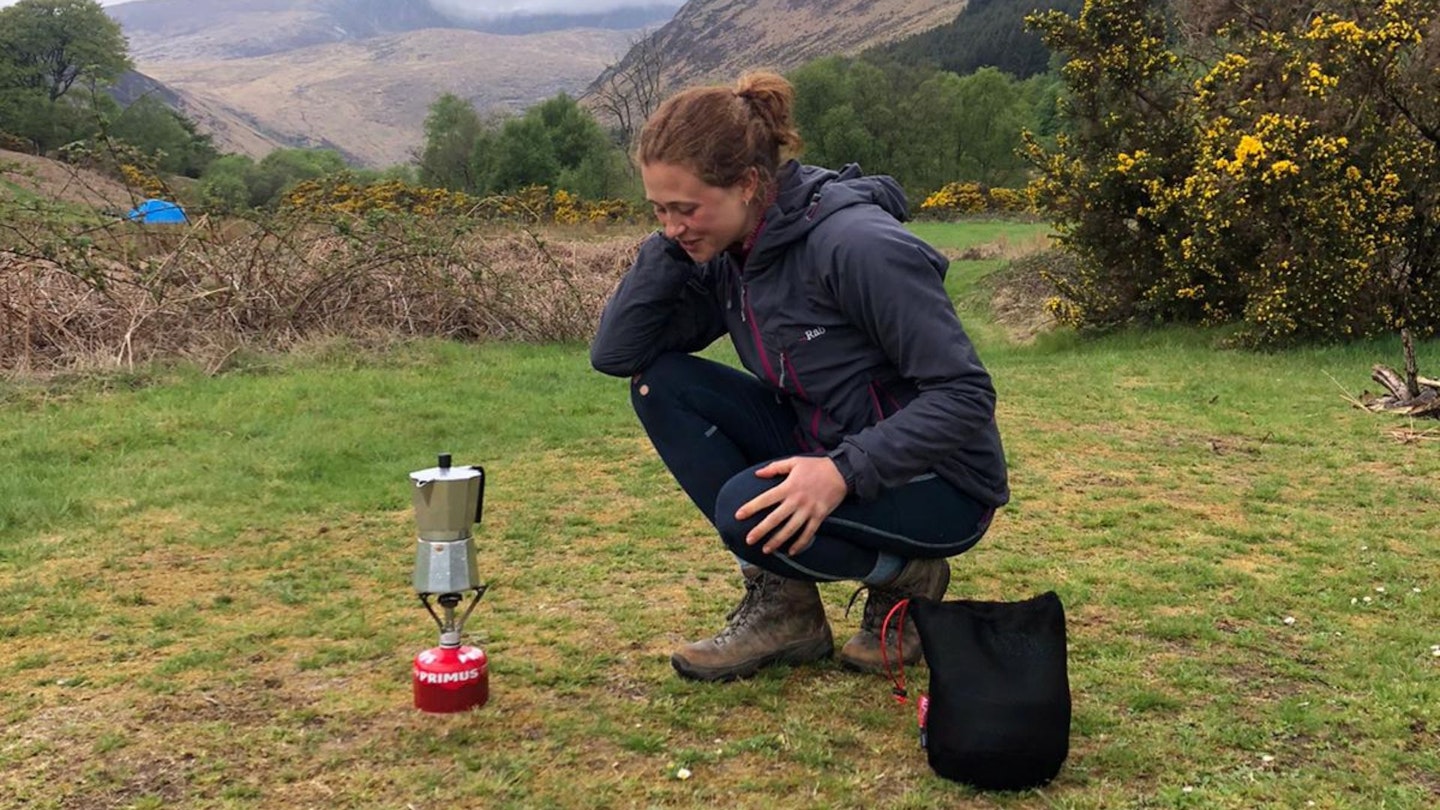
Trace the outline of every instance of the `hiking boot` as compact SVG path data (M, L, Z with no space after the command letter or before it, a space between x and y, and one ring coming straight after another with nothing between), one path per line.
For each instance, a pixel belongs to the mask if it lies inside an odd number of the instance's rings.
M950 580L950 569L947 559L911 559L896 578L886 585L869 586L860 629L842 648L839 658L843 666L865 672L884 673L886 656L892 667L898 665L903 648L903 664L916 665L923 656L919 636L913 620L907 616L902 631L898 633L896 622L892 620L887 649L882 657L880 635L885 618L898 601L909 598L926 598L938 601L943 599Z
M702 681L718 681L749 677L763 667L781 663L800 664L827 658L833 654L833 639L816 583L785 578L751 566L745 570L745 594L741 601L727 616L727 625L715 637L684 645L671 656L672 665L683 676Z

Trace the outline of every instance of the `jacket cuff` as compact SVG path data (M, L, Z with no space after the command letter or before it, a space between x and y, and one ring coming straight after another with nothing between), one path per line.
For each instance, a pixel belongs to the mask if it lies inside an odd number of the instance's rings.
M844 481L848 495L856 495L856 472L849 460L843 446L827 452L827 454L839 471Z

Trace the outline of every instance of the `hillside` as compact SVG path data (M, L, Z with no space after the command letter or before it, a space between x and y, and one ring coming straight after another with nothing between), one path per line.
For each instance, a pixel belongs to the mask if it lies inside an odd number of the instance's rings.
M1018 78L1025 78L1048 70L1051 55L1038 34L1026 30L1025 17L1039 10L1060 10L1072 16L1078 15L1084 0L970 0L961 14L951 22L908 38L892 42L872 50L874 54L909 64L925 64L962 75L984 67L995 67Z
M691 0L677 12L671 21L653 33L647 47L661 54L663 86L672 89L708 81L729 82L743 70L762 66L787 71L819 57L835 54L851 55L949 23L967 6L964 0ZM616 66L621 71L633 68L643 49L635 48ZM607 78L603 74L588 90L592 93Z
M115 211L128 210L140 201L131 189L96 172L68 165L49 159L33 155L0 149L0 198L21 199L36 197L53 202L73 203Z
M250 58L326 44L352 42L431 29L451 28L507 35L524 35L583 28L635 31L664 23L682 0L636 0L634 5L611 10L570 13L505 13L481 11L494 4L459 0L141 0L107 7L108 14L122 25L136 63Z
M139 74L126 77L118 96L154 93L194 120L224 150L259 157L280 146L334 148L356 164L377 167L406 162L423 141L423 122L431 102L447 91L468 99L481 110L517 110L562 91L578 95L594 77L619 58L638 35L638 28L667 20L680 0L639 0L594 6L571 3L580 13L556 13L557 3L498 5L505 9L534 8L547 13L498 13L496 4L453 0L140 0L106 7L125 32Z
M458 29L433 29L354 42L335 43L245 59L143 62L140 69L185 97L184 108L196 116L222 147L243 146L237 135L305 145L333 147L362 165L383 166L406 162L423 141L423 122L431 103L445 91L471 100L480 109L516 110L562 91L576 92L622 53L630 35L622 31L576 30L521 36L504 36Z
M178 99L177 106L201 125L223 149L261 155L278 145L333 147L361 165L382 166L408 161L423 140L423 118L434 99L447 92L469 99L481 110L517 110L560 91L579 95L623 56L622 67L636 58L630 47L641 33L632 27L564 28L586 22L604 27L670 19L651 36L663 55L663 85L671 89L704 80L728 81L744 69L765 66L785 71L829 53L854 54L951 23L966 6L965 0L692 0L673 12L680 0L640 0L587 5L576 3L487 3L446 0L142 0L109 7L130 39L138 70L164 84ZM561 8L589 10L568 14L554 13ZM511 13L523 7L537 13Z
M148 75L132 70L123 74L111 88L109 93L121 104L127 106L143 96L153 96L193 121L201 131L211 135L213 141L221 151L260 157L277 148L304 146L309 142L302 136L269 131L222 103L197 97L191 91L178 89L165 84Z

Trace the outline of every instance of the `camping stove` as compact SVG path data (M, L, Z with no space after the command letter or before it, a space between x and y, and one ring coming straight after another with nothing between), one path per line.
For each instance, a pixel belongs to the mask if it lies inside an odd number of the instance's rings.
M418 530L413 581L416 593L440 629L439 646L417 654L413 667L414 704L422 711L439 713L463 711L483 706L488 698L488 662L483 649L462 645L462 628L488 587L479 581L472 525L480 522L482 516L485 474L481 466L452 466L450 454L440 454L437 467L411 473L415 517Z

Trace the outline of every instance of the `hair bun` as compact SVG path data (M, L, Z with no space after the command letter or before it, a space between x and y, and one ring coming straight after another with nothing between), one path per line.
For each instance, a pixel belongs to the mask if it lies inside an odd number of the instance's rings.
M749 169L758 169L767 182L773 178L782 159L798 153L802 142L793 118L794 89L785 78L770 71L743 74L732 86L714 85L690 88L666 99L646 121L635 154L636 162L643 166L661 162L691 167L704 182L718 186L730 186L739 183Z

